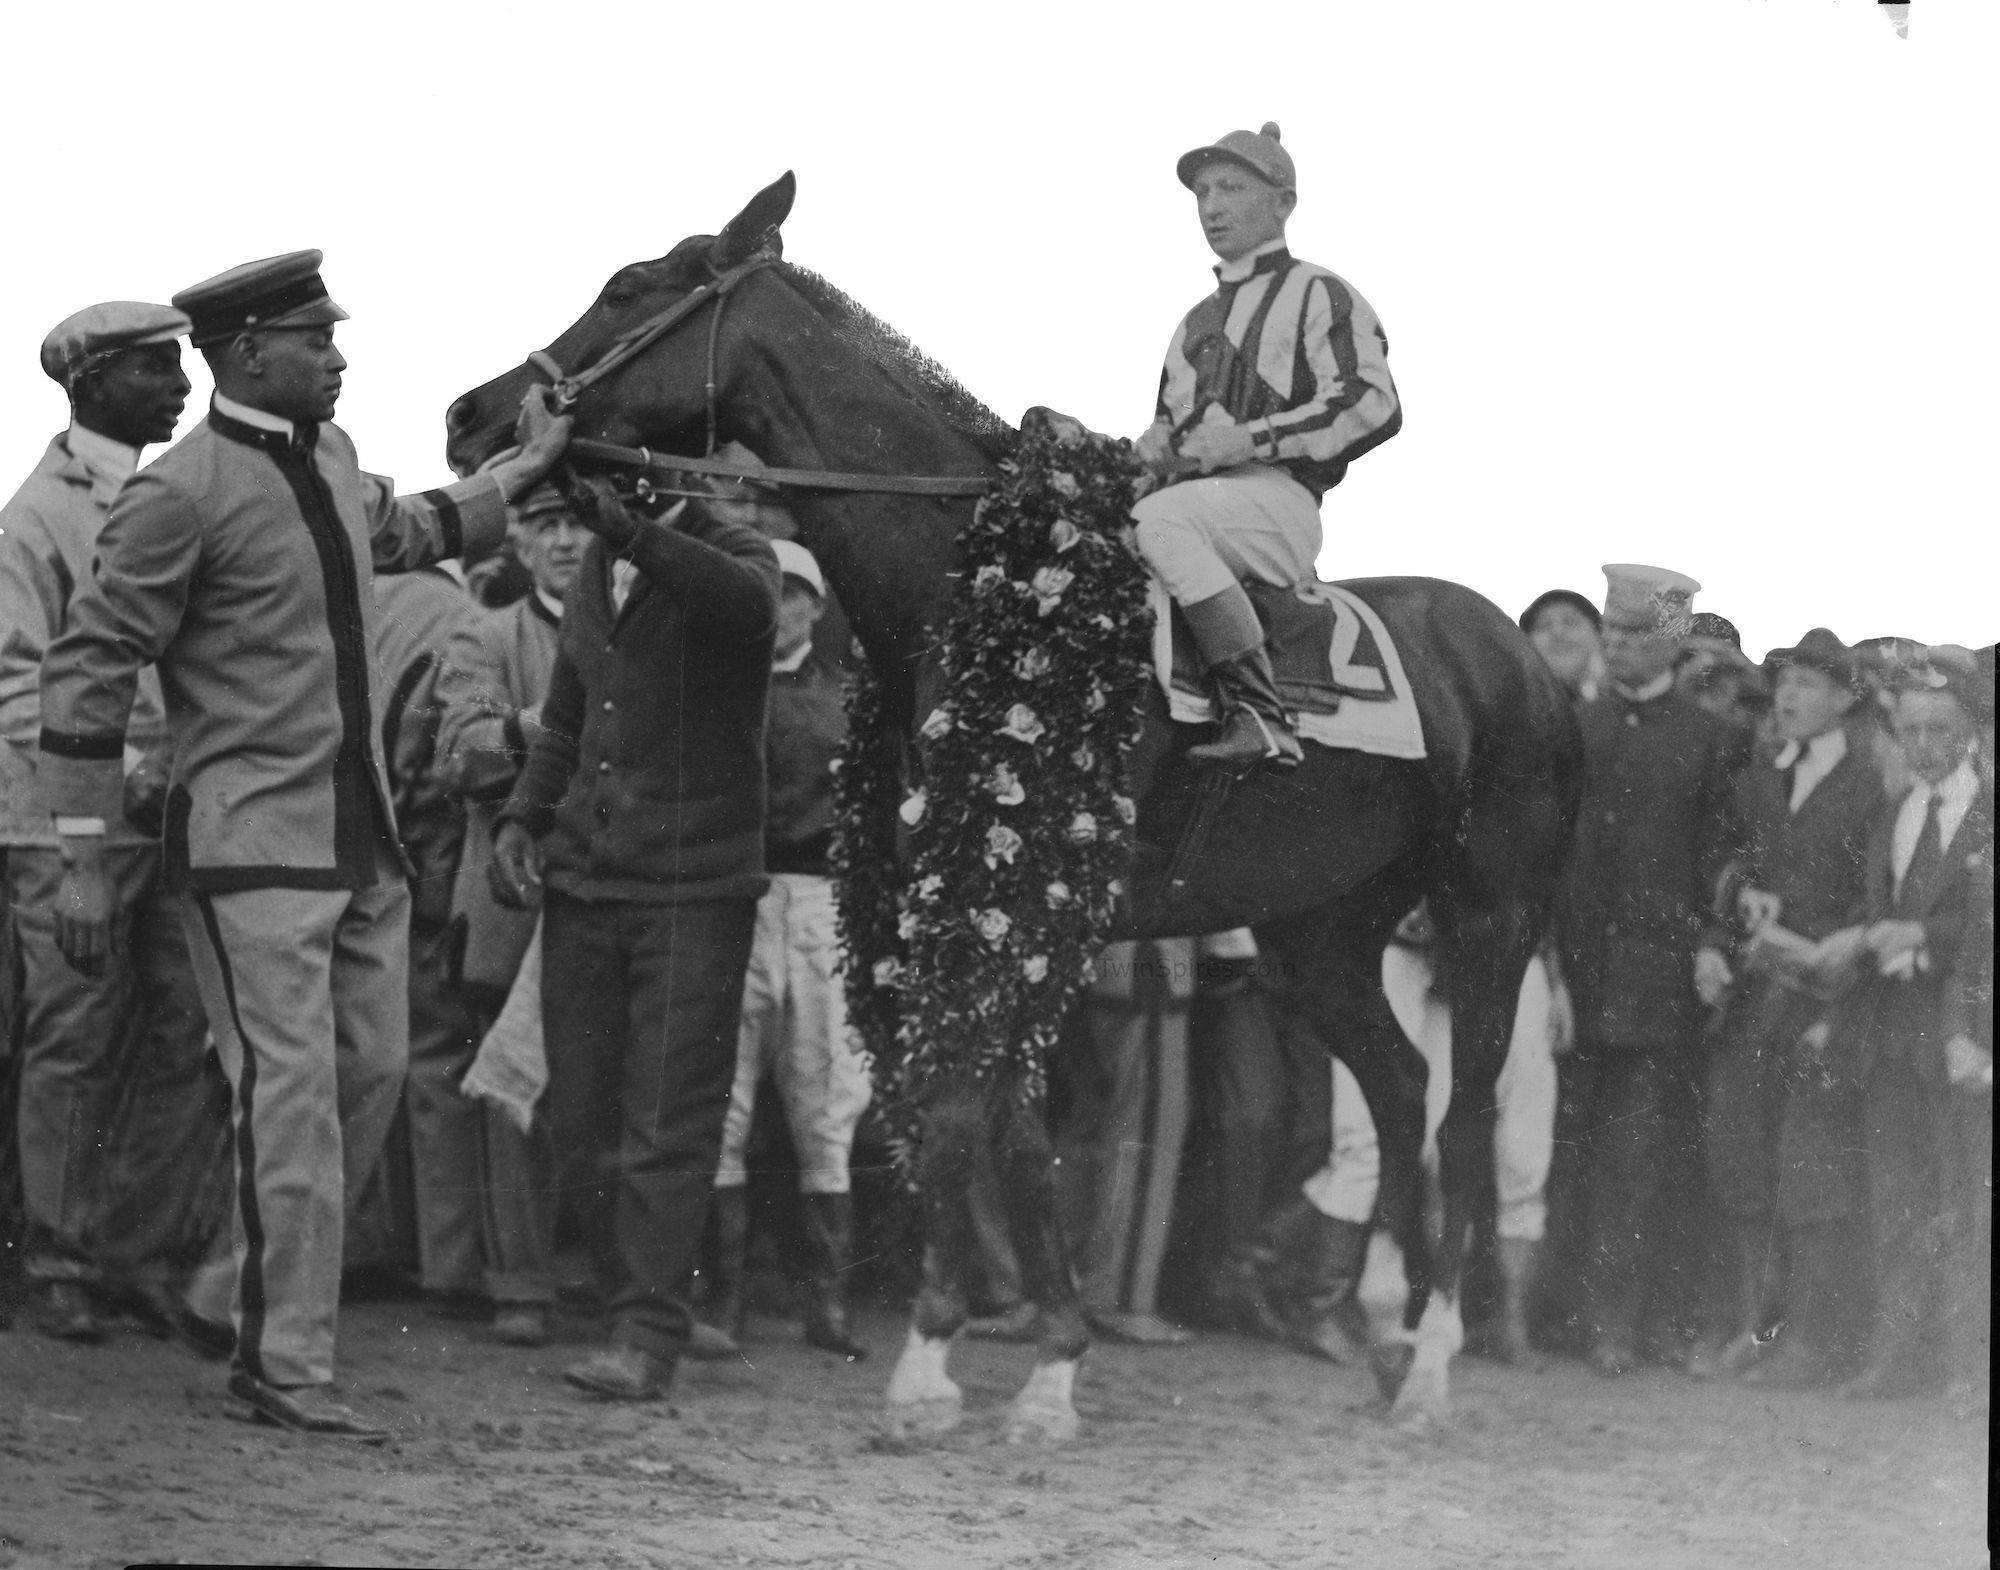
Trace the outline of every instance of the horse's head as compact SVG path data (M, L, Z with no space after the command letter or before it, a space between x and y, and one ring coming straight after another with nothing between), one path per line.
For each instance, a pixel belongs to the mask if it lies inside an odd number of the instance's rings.
M616 271L583 316L524 364L456 399L447 412L447 457L455 471L465 474L509 444L521 400L532 386L585 372L624 336L662 316L695 291L763 252L777 253L780 229L793 203L796 182L789 171L759 193L716 235L689 236L660 258L630 264ZM584 391L573 409L578 433L628 445L644 444L670 450L699 443L708 411L706 343L713 304L703 306L669 331L687 337L689 353L645 355L643 373L618 371Z

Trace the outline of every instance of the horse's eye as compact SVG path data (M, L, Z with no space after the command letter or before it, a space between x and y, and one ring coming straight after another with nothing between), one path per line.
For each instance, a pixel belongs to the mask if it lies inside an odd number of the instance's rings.
M636 302L639 297L638 291L626 286L614 285L608 286L601 298L606 306L613 309L622 309Z

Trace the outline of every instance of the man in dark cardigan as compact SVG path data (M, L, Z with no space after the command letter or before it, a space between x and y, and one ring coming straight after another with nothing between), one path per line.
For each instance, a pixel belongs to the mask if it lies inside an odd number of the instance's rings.
M1687 1266L1689 1213L1699 1189L1700 996L1720 1000L1727 973L1718 953L1700 951L1716 881L1735 840L1728 826L1728 792L1744 752L1733 731L1674 690L1672 662L1689 623L1694 580L1655 567L1609 566L1603 644L1610 686L1579 709L1587 773L1563 924L1565 956L1576 1008L1577 1049L1567 1067L1570 1134L1581 1146L1584 1251L1583 1286L1593 1368L1613 1377L1636 1368L1639 1321L1651 1286L1666 1287L1665 1275Z
M563 1191L577 1203L611 1316L609 1345L565 1371L572 1384L606 1398L651 1399L663 1394L692 1331L688 1292L708 1209L732 1083L744 980L758 899L764 891L765 723L780 574L770 543L733 505L696 501L648 521L607 502L583 520L596 532L566 602L557 661L526 765L502 814L491 866L496 895L509 905L531 902L545 882L542 989L551 1121Z
M1688 1366L1698 1376L1742 1372L1749 1381L1801 1388L1827 1383L1850 1348L1853 1259L1864 1250L1865 1199L1858 1096L1829 1079L1824 1056L1827 1004L1799 957L1842 925L1862 892L1866 844L1886 801L1873 755L1844 728L1859 692L1853 654L1826 628L1814 628L1795 647L1775 651L1774 721L1784 744L1774 757L1746 768L1736 781L1735 808L1745 844L1723 880L1718 906L1736 928L1732 964L1737 974L1710 1069L1706 1114L1707 1166L1725 1223L1729 1269L1711 1308L1708 1334ZM1770 1351L1761 1336L1776 1312L1779 1266L1785 1267L1785 1327Z

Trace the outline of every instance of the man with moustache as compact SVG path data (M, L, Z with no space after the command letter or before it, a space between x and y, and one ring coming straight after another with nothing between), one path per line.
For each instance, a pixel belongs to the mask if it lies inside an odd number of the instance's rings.
M351 440L331 422L346 364L332 333L346 314L328 297L314 250L238 266L175 296L216 381L209 418L124 488L98 541L98 564L43 665L37 779L62 844L64 873L55 897L55 942L85 974L102 973L115 947L105 829L120 807L122 757L140 668L158 662L177 752L165 810L166 861L180 887L199 989L233 1094L236 1179L233 1395L263 1421L298 1430L379 1442L388 1430L331 1393L345 1204L369 1175L397 1101L407 1057L407 886L380 743L381 695L371 682L372 574L493 550L505 530L506 503L540 478L566 445L569 426L537 398L523 405L520 453L487 473L445 489L398 498L390 482L361 470Z
M94 572L93 561L108 512L147 444L170 440L190 388L179 358L189 319L167 306L121 301L92 306L57 325L41 346L41 367L67 392L73 419L0 515L0 827L22 974L18 1134L27 1223L24 1252L31 1322L46 1335L84 1343L103 1339L103 1309L122 1296L154 1330L198 1331L180 1295L183 1279L213 1232L226 1146L226 1089L208 1057L206 1033L175 900L163 884L158 838L167 742L158 675L149 665L136 672L134 712L115 766L122 781L105 814L101 852L108 915L124 939L100 975L82 975L65 963L55 941L56 899L64 868L54 828L34 798L42 662Z

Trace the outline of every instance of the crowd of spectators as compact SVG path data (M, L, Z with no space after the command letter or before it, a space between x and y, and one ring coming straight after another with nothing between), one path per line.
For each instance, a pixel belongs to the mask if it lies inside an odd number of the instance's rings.
M348 1290L402 1291L506 1344L537 1345L594 1324L605 1339L568 1377L600 1396L658 1395L677 1355L732 1356L766 1313L797 1313L809 1343L850 1361L869 1351L849 1302L856 1280L906 1290L910 1255L844 1012L827 858L846 628L821 571L768 494L724 487L600 546L563 492L500 482L508 544L467 573L450 557L373 579L368 661L409 906L406 952L376 979L408 989L409 1069L361 1168L333 1181ZM1477 1348L1527 1371L1564 1352L1615 1378L1650 1360L1703 1376L1872 1397L1936 1391L1968 1415L1987 1402L1991 1204L1993 653L1880 637L1849 646L1821 627L1756 662L1724 618L1692 610L1693 581L1654 569L1612 568L1604 599L1553 589L1521 614L1521 627L1574 698L1585 754L1584 796L1562 913L1524 983L1468 1304ZM163 839L177 833L158 677L140 670L124 739L122 812L100 826L118 936L93 971L59 940L72 843L35 790L37 749L51 753L41 680L139 448L170 431L189 384L161 352L184 327L116 317L58 328L43 359L75 415L0 521L0 836L7 888L0 1197L14 1330L86 1345L134 1328L221 1358L268 1331L238 1276L261 1247L242 1167L256 1164L243 1070L224 1072ZM1356 1087L1286 1006L1287 979L1242 931L1109 950L1053 1070L1062 1195L1090 1321L1104 1336L1169 1347L1203 1330L1253 1334L1338 1363L1357 1357L1375 1176L1372 1132ZM1384 956L1384 987L1441 1087L1451 1046L1416 910ZM989 1180L974 1334L1033 1334ZM246 1399L277 1421L367 1435L365 1415L279 1400L295 1385L252 1369Z

